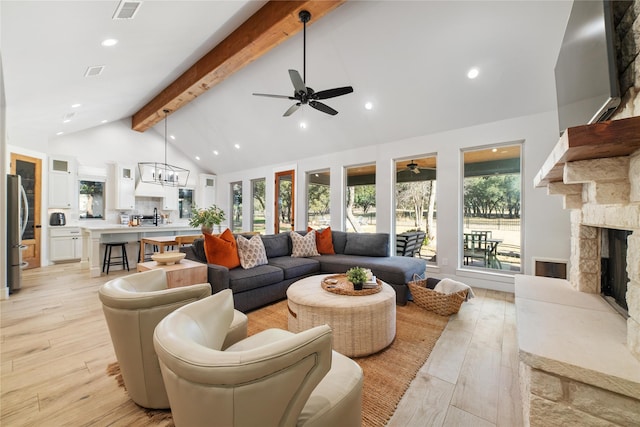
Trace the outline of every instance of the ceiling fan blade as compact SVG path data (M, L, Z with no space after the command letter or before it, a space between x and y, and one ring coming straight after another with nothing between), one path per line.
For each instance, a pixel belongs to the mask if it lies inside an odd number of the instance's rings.
M269 94L257 93L253 93L254 96L259 96L276 98L285 99L295 100L296 98L290 96L280 95Z
M323 112L331 115L335 115L339 113L337 111L323 103L315 101L309 101L309 105L313 108Z
M295 103L282 115L285 117L289 116L292 114L299 108L301 104L299 103Z
M326 99L348 94L353 92L353 88L350 86L342 87L331 89L319 91L314 94L314 99Z
M301 77L298 71L290 69L289 72L290 78L295 89L296 93L297 93L301 92L306 94L307 93L307 89L304 82Z

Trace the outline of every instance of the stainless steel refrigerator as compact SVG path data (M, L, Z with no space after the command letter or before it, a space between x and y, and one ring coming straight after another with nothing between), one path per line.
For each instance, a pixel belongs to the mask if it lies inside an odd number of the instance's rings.
M27 263L23 263L22 258L22 251L25 247L21 243L25 228L28 221L28 203L25 191L21 184L21 178L17 175L7 175L7 182L7 270L7 281L10 293L21 288L21 269L25 267Z

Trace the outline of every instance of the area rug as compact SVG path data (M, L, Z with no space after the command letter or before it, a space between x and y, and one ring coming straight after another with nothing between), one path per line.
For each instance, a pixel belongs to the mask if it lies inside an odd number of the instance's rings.
M397 306L396 336L392 344L385 349L372 355L353 359L362 367L364 374L363 399L363 416L362 425L366 427L384 426L393 414L400 400L418 371L425 362L445 327L449 317L443 317L427 311L410 302L405 306ZM248 334L252 335L268 328L278 328L287 329L287 308L285 300L249 313ZM107 370L109 375L115 375L119 385L123 385L117 362L108 366ZM170 418L170 412L147 410L149 417L155 420Z

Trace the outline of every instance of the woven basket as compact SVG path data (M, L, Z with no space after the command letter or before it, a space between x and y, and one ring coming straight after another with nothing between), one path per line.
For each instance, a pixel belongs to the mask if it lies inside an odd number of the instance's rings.
M462 303L466 300L467 295L467 291L465 290L450 294L446 294L430 289L426 287L426 279L418 279L408 283L409 288L415 304L427 310L442 316L448 316L458 312Z

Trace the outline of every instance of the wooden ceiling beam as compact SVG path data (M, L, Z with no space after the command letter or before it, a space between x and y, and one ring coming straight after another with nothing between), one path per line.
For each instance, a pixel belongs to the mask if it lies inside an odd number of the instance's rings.
M206 54L172 83L132 116L132 128L137 131L144 132L165 118L164 109L171 113L177 110L219 83L232 74L266 53L288 38L302 30L303 26L298 17L299 10L308 10L312 16L308 26L347 0L276 1L271 0L219 44Z

